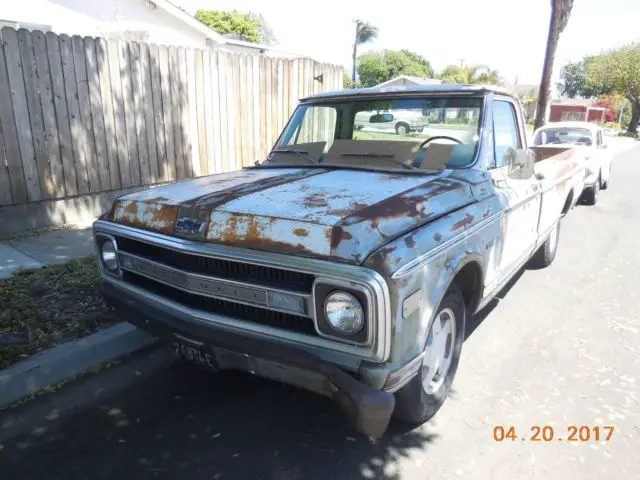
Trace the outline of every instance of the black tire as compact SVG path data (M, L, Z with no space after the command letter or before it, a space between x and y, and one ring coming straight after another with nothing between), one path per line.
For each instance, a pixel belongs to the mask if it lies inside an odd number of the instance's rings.
M544 242L533 255L529 261L527 267L530 269L540 269L548 267L555 259L558 247L560 234L560 228L561 222L558 221L555 227Z
M409 134L410 132L410 127L407 123L401 122L400 122L396 125L395 130L397 134L402 135Z
M587 189L584 193L583 199L585 204L591 206L596 205L598 200L600 190L601 180L600 175L593 186Z
M424 423L434 416L447 398L458 366L465 333L466 307L462 293L456 284L452 284L444 296L433 319L432 323L446 310L453 312L455 329L453 342L448 344L451 357L451 362L442 382L434 393L428 393L423 386L423 368L422 364L418 374L395 394L396 402L394 417L404 423L415 425ZM428 329L431 333L431 324Z
M600 185L601 190L606 190L609 188L610 174L610 170L609 170L607 178L607 181L603 182L601 182L601 187Z

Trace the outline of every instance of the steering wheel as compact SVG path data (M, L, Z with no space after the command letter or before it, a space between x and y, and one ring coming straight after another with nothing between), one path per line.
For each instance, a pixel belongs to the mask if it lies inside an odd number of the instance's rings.
M419 149L421 149L430 142L437 139L445 139L453 141L459 144L463 144L463 142L456 138L448 136L435 136L427 139L420 144Z

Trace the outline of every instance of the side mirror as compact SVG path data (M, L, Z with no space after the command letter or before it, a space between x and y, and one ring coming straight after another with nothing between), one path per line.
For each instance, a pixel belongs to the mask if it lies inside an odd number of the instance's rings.
M522 180L531 178L534 174L535 155L533 151L522 149L510 151L509 160L509 177L515 179L522 179Z

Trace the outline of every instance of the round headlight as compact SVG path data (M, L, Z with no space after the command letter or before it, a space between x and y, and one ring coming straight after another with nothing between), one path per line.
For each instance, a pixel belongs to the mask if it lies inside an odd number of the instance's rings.
M325 314L328 322L332 328L343 334L350 335L354 335L361 331L364 325L364 312L362 306L356 297L347 292L341 291L334 291L326 297L324 305Z
M117 255L114 243L110 240L107 240L102 243L101 248L101 259L103 264L105 268L109 270L114 271L118 269L118 264Z

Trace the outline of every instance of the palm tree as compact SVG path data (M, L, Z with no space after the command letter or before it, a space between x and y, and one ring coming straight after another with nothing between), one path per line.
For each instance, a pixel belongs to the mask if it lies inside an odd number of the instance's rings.
M358 45L370 42L376 39L378 35L378 28L367 22L364 22L360 20L356 20L356 30L355 39L353 47L353 60L352 81L355 85L356 73L357 51Z
M573 5L573 0L551 0L551 15L545 57L544 65L538 99L534 128L537 129L543 125L546 111L549 94L549 89L553 66L554 59L560 34L565 28L568 22Z
M497 70L490 69L489 67L483 65L465 66L450 65L443 70L440 75L440 79L445 83L468 84L501 84L501 79Z

